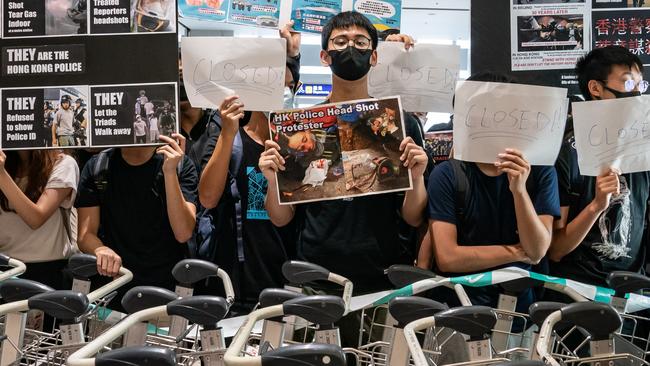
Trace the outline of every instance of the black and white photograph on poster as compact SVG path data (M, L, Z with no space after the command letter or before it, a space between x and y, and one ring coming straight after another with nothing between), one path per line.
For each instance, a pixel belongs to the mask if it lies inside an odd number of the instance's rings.
M511 7L511 71L567 69L573 68L578 58L584 55L590 46L590 34L589 30L591 26L590 5L583 2L543 2L537 1L524 4L519 4L514 1Z
M7 89L2 90L2 124L0 130L2 149L58 148L76 148L89 146L88 131L88 121L90 113L87 103L88 97L88 86L69 86L65 87L37 88Z
M176 0L93 0L91 4L90 31L93 34L138 33L165 32L176 32Z
M523 16L517 17L517 26L518 30L517 39L519 52L541 51L550 51L583 50L583 14L573 14L575 15L555 16Z
M91 87L91 107L92 111L91 126L93 146L118 146L151 145L158 144L160 135L170 136L178 130L178 120L176 102L176 83L166 83L164 84L152 84L107 86Z
M594 11L592 16L593 24L593 48L602 48L615 45L626 48L632 53L638 56L644 64L650 64L650 9L613 9Z
M63 36L87 34L88 27L87 0L2 0L3 32L3 38L22 37Z

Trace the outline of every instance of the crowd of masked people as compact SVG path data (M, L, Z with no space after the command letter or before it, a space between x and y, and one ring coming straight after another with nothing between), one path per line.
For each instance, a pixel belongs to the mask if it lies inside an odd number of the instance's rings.
M255 304L261 289L284 286L281 265L290 258L313 262L352 280L357 295L391 288L383 270L394 264L413 264L446 276L483 272L511 265L603 287L611 270L643 271L645 264L647 202L650 191L650 173L620 174L612 169L597 177L580 176L572 130L568 128L556 166L531 166L521 151L505 148L491 164L450 161L434 164L423 149L423 125L412 115L405 112L406 137L400 146L402 164L412 171L413 189L406 192L291 205L278 204L276 172L284 170L286 163L278 145L270 139L267 112L250 111L234 96L225 99L217 111L193 108L181 92L181 133L159 138L163 146L108 149L81 163L58 150L0 151L0 252L28 263L25 277L59 288L65 287L66 258L76 249L96 256L99 275L110 279L122 265L135 273L130 286L147 285L173 288L172 268L178 261L189 256L211 260L229 273L235 284L237 299L230 315L246 314ZM377 60L378 34L368 19L356 12L344 12L331 19L322 32L321 62L332 69L332 90L326 102L334 103L368 98L367 75ZM638 95L647 88L640 59L622 47L610 47L591 51L575 65L580 88L586 100L612 99ZM300 36L284 27L279 34L287 40L286 96L291 99L299 86ZM473 303L496 306L497 295L495 288L468 288ZM218 294L222 291L218 280L201 284L194 293ZM517 304L523 310L540 294L525 290ZM386 39L414 47L410 36L395 34ZM483 72L477 80L510 81L503 77ZM313 293L335 291L314 283ZM266 200L250 199L261 191L267 190ZM453 306L454 298L443 299Z

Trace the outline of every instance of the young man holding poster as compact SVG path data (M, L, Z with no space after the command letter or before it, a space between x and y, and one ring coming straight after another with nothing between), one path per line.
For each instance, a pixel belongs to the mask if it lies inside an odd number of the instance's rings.
M553 239L549 252L551 274L594 285L606 286L605 280L609 272L619 270L640 272L645 264L645 250L643 241L647 204L650 188L650 172L641 172L621 175L611 169L596 177L580 176L573 132L565 140L556 165L558 176L561 206L561 219L556 221ZM647 83L643 79L643 65L640 59L623 47L614 46L593 50L578 62L576 66L580 89L586 100L612 99L638 96L647 89Z
M219 109L219 122L209 122L209 130L215 128L198 161L207 162L201 176L199 187L199 196L201 204L213 213L215 228L211 245L216 248L209 258L229 273L233 281L236 301L231 310L231 314L249 313L258 302L260 292L265 288L282 287L285 281L281 270L283 263L293 257L292 243L293 227L276 228L270 221L264 207L264 196L266 192L266 180L257 167L258 161L264 150L264 141L269 139L268 117L263 112L244 112L245 106L238 102L237 95L224 99ZM280 35L287 40L287 56L285 84L289 96L293 96L299 84L299 67L300 33L292 32L291 23L280 30ZM212 285L204 291L213 294L223 286L215 282L216 288ZM235 229L240 223L241 227L240 233ZM235 216L240 209L241 217Z
M184 154L185 140L180 134L173 134L172 138L161 136L160 141L168 144L157 148L143 147L111 149L95 155L85 166L81 175L76 203L78 210L79 224L78 245L83 252L96 255L99 275L115 277L121 265L131 270L134 275L133 281L119 291L119 298L110 304L119 306L121 295L131 287L142 285L156 286L173 289L174 281L171 272L174 265L185 257L184 243L191 237L195 226L197 174L194 165ZM108 159L106 170L98 174L101 167L100 159Z
M272 223L281 227L293 221L298 228L297 249L299 258L321 265L333 272L345 276L353 282L356 294L388 289L390 285L382 271L394 263L413 263L414 255L407 252L414 247L413 238L405 239L400 230L404 221L412 226L417 226L422 222L426 196L423 174L427 166L428 158L422 147L422 133L417 121L412 118L406 118L405 127L408 137L402 141L400 148L404 167L411 169L413 180L413 190L402 193L392 193L341 200L325 201L294 205L280 205L278 201L278 184L275 173L285 169L285 161L279 152L281 148L275 141L266 140L266 149L259 161L259 167L269 182L265 205ZM356 12L343 12L332 18L323 29L322 40L321 62L332 69L332 90L328 102L332 103L369 98L367 77L371 67L377 63L377 31L366 17Z

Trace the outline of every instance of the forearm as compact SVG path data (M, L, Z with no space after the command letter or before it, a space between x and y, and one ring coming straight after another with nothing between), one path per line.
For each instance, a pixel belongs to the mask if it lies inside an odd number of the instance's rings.
M519 232L519 239L522 247L530 259L534 262L540 261L546 254L551 242L551 229L546 227L539 217L527 192L519 194L513 194L518 232Z
M41 227L49 218L53 213L56 208L48 210L39 206L28 198L16 184L6 170L3 170L0 174L0 190L4 193L12 207L21 218L31 229L35 230Z
M514 252L504 245L476 246L461 246L459 245L447 250L436 253L436 261L439 269L445 272L466 273L476 272L507 264L520 261L517 257Z
M551 245L549 249L549 258L553 261L557 262L577 248L584 239L598 219L602 211L596 209L592 202L584 209L570 222L563 227L555 230L553 234Z
M177 241L183 243L187 241L191 238L196 222L196 213L195 206L191 203L186 202L181 190L178 178L175 171L172 173L165 173L165 183L167 210L169 221L175 237Z
M105 246L99 238L96 233L93 233L86 231L81 230L79 233L78 242L78 246L80 250L84 253L95 255L95 249Z
M429 233L423 237L421 242L420 247L417 258L416 265L419 268L428 270L432 268L431 264L433 257L433 248L430 237Z
M215 207L218 203L224 191L227 178L234 137L224 134L219 137L215 148L200 178L199 187L199 199L202 206L210 209Z
M427 202L427 194L423 176L413 178L413 189L406 192L402 208L402 216L406 223L412 226L417 227L422 223L425 209Z
M277 192L277 182L274 180L269 180L265 203L265 207L272 223L276 226L281 227L286 225L294 218L294 209L293 205L280 205L279 202Z

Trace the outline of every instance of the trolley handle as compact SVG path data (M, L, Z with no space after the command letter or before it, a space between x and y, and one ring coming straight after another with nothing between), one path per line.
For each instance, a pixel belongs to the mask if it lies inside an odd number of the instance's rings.
M5 272L0 273L0 281L4 281L10 278L23 274L26 270L26 266L23 262L16 259L10 257L4 254L0 254L0 265L13 267Z
M404 327L404 336L415 366L429 366L429 363L425 354L421 346L418 338L416 332L429 328L434 327L436 322L434 317L429 317L425 318L422 318L411 322Z
M205 280L210 277L217 276L222 280L227 300L229 304L234 303L235 298L235 294L231 279L227 273L214 263L198 259L185 259L178 262L172 269L172 274L178 283L189 286L201 281Z
M616 297L624 297L626 293L631 293L650 288L650 278L638 273L623 271L614 271L609 274L606 279L608 286L616 291Z
M439 277L435 273L411 265L398 264L390 266L390 267L384 271L392 285L397 288L401 288L424 279L434 279Z
M285 278L291 283L301 285L315 281L327 281L344 287L342 296L345 306L345 314L349 313L353 291L353 283L348 279L340 275L333 273L321 266L308 262L291 260L284 263L282 267L282 272Z
M119 276L114 277L112 281L105 285L91 292L87 296L89 301L93 303L103 298L131 281L133 277L133 273L129 270L123 267L120 267L119 272Z
M67 365L72 366L92 366L96 365L94 356L118 338L127 333L130 328L142 322L145 322L157 318L169 316L167 312L167 306L163 305L143 310L130 315L123 319L90 342L85 345L69 356L67 361Z
M172 349L155 346L136 346L112 350L98 355L94 361L94 365L99 366L134 365L176 366L176 355Z

